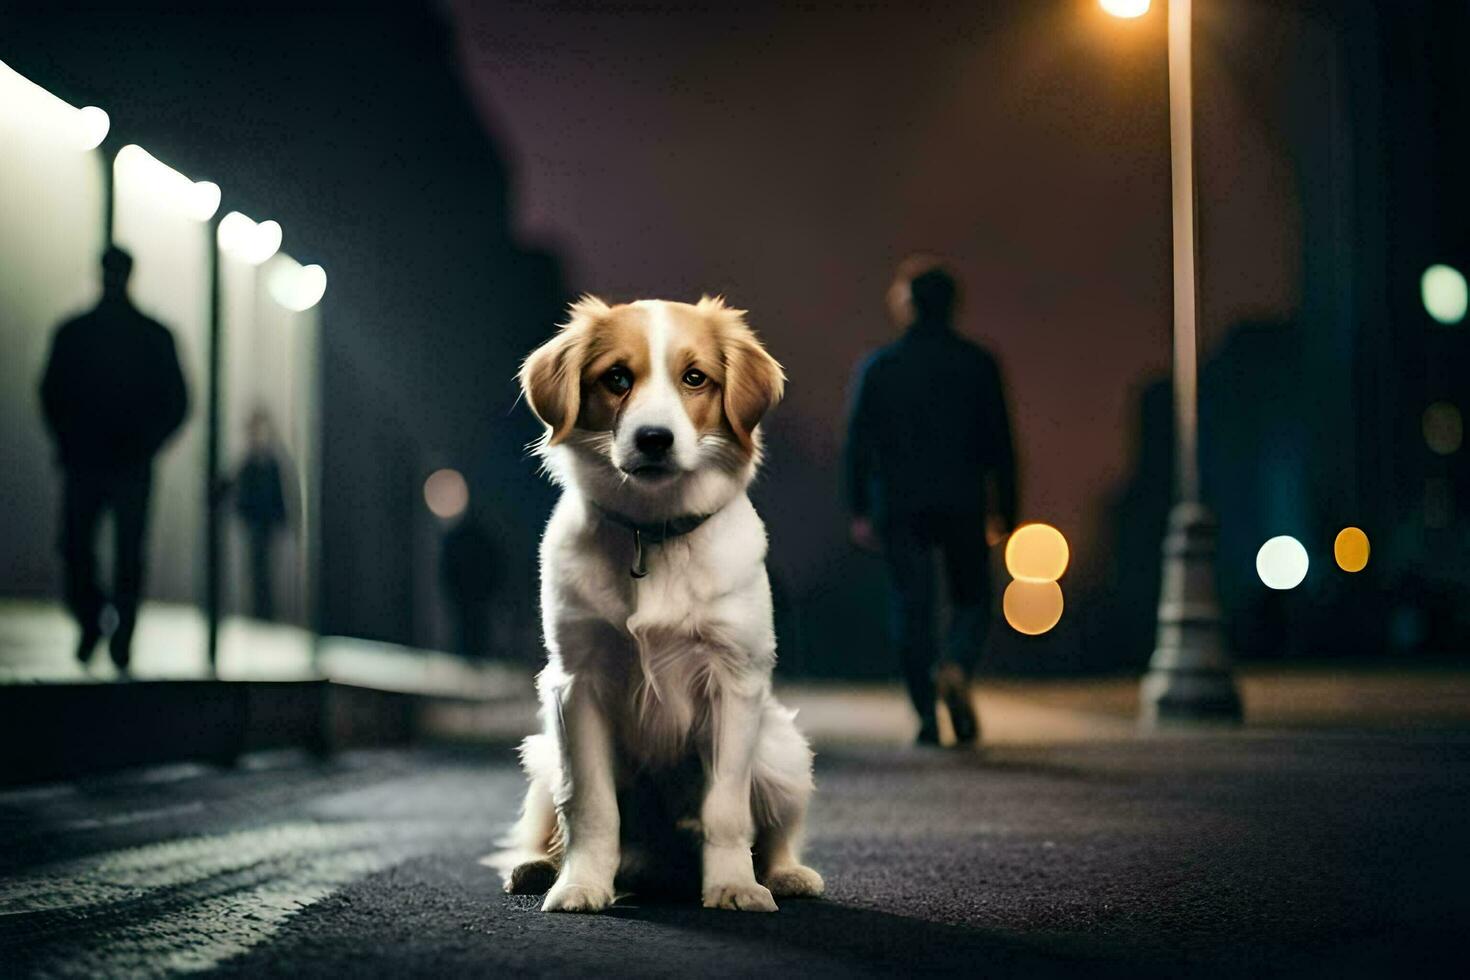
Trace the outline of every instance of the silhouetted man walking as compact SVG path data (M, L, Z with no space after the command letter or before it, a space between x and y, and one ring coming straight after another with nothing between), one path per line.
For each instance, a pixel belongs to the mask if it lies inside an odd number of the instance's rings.
M467 512L444 536L441 554L441 578L455 618L455 650L461 657L472 658L486 656L489 639L489 623L490 603L495 591L497 572L497 557L494 543L486 529Z
M274 621L273 551L277 532L287 524L288 515L283 488L283 466L275 444L269 414L262 407L253 413L248 424L248 448L246 457L236 473L232 485L237 513L247 532L253 613L257 619Z
M954 333L952 323L958 292L954 278L936 260L914 257L901 265L889 298L896 320L908 328L901 339L874 352L858 370L848 429L845 466L853 539L862 547L883 552L891 577L891 634L900 653L911 699L920 718L919 743L937 744L936 697L944 697L959 742L976 741L980 729L970 700L969 681L988 631L990 615L989 544L1011 530L1016 518L1016 477L1010 424L999 368L989 352ZM943 663L939 663L935 623L937 606L936 551L942 560L951 594L952 620Z
M172 336L166 328L138 312L126 295L133 262L127 252L112 246L102 256L103 294L96 308L58 327L41 387L42 408L56 445L64 477L64 502L60 543L66 569L66 601L81 630L76 656L85 665L100 638L102 613L109 601L97 580L95 547L98 525L104 512L112 512L115 532L115 562L111 602L118 620L109 642L112 659L120 670L127 670L144 573L144 546L153 457L184 420L188 399Z

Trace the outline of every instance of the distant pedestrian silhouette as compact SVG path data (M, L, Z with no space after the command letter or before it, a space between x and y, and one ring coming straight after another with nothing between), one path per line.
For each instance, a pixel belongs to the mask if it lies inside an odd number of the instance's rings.
M253 616L266 621L274 620L273 551L278 532L286 526L288 515L283 488L283 466L273 435L269 414L263 409L258 409L251 415L248 425L248 452L232 480L236 512L247 532Z
M467 512L444 535L441 554L441 579L455 619L455 652L465 657L480 657L488 654L490 601L494 593L497 575L497 557L494 542L484 526Z
M884 553L891 579L890 635L900 653L909 693L920 719L919 742L937 745L936 700L943 697L959 742L973 742L980 734L970 697L970 680L989 627L991 600L988 547L1015 525L1016 509L1015 455L999 366L986 350L954 333L953 318L959 293L954 277L936 260L916 256L901 264L889 297L893 316L907 330L900 339L872 353L858 370L848 425L845 471L852 537L860 546ZM935 553L943 560L952 609L950 635L940 664L935 622L938 600Z
M81 630L76 656L85 665L102 634L102 614L110 601L98 581L95 549L98 526L104 513L112 512L115 532L115 564L110 602L118 618L110 639L111 658L120 670L127 670L144 575L144 555L152 459L186 417L187 394L171 332L136 309L126 294L133 261L125 251L111 246L102 257L103 294L95 308L57 328L40 391L44 416L55 442L65 480L60 545L64 560L66 601Z

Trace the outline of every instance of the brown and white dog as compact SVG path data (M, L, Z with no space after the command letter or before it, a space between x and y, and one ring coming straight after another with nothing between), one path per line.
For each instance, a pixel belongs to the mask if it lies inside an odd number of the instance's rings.
M548 429L535 449L563 491L546 528L541 547L541 603L548 664L538 677L544 732L526 738L521 755L530 782L521 816L492 862L510 892L546 892L544 910L594 912L609 906L617 893L688 874L708 908L774 911L774 896L817 896L824 888L821 876L800 862L798 850L812 785L810 748L770 689L775 649L764 527L745 493L761 457L760 419L782 396L784 373L745 323L744 313L708 296L695 305L651 300L613 306L588 296L571 307L569 323L525 361L519 378L528 403Z

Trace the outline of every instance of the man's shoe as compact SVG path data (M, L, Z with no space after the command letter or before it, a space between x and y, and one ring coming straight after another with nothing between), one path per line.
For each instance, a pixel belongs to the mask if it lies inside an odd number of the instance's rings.
M938 692L947 707L957 744L973 744L979 737L979 725L970 694L969 681L963 670L957 664L949 663L940 667L936 677Z
M130 660L130 643L131 637L123 637L118 633L114 633L109 642L111 659L120 675L126 676L129 670Z
M916 738L916 745L932 747L940 744L939 732L937 721L932 717L922 721L921 726Z
M90 630L84 630L78 642L75 654L79 665L85 669L89 664L97 645L101 639L101 632L94 628Z

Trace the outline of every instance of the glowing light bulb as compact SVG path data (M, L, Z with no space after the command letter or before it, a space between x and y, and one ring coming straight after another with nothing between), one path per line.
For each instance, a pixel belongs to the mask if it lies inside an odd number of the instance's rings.
M1130 19L1140 17L1150 9L1150 0L1100 0L1100 5L1104 11L1113 16L1126 19Z
M1270 588L1277 590L1289 590L1298 586L1305 578L1309 565L1309 558L1303 545L1293 537L1284 535L1271 538L1262 545L1256 559L1256 568L1261 581Z
M1025 524L1012 533L1005 547L1005 561L1007 569L1014 579L1031 582L1050 582L1061 578L1069 562L1069 549L1064 536L1055 527L1042 523Z

